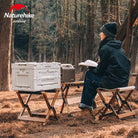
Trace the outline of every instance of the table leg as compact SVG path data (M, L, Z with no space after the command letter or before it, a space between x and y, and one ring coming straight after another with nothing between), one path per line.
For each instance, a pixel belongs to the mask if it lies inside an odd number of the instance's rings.
M63 90L64 89L61 89L62 97L63 100L60 113L62 113L64 108L64 104L68 103L67 102L67 98L66 100L69 88L69 86L65 86L65 89ZM65 90L65 95L64 93L64 90Z

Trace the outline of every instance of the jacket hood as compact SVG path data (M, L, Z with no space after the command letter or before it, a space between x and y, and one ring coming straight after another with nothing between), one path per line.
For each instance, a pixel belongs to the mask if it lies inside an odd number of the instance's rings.
M120 49L121 48L122 42L117 40L110 40L112 41L108 41L106 45L110 46L111 47L115 47L113 48Z

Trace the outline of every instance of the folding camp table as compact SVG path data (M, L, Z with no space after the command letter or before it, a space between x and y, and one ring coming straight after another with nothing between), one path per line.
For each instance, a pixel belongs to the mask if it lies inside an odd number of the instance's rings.
M64 108L64 105L68 106L67 107L68 112L68 116L71 116L71 113L70 115L68 104L67 97L69 90L69 88L73 86L77 86L79 88L81 86L83 86L84 82L85 81L78 81L74 82L66 82L61 84L61 88L62 98L63 100L60 113L62 113Z
M119 119L130 116L134 116L135 118L135 113L130 106L128 102L128 100L132 93L135 89L135 86L128 86L130 87L125 87L113 89L110 89L98 88L97 91L104 105L104 108L102 108L101 115L100 114L99 119L102 119L104 116L109 114L112 113ZM104 92L108 92L112 93L112 97L110 98L109 102L106 101L103 95ZM126 113L123 108L125 106L126 104L126 107L129 109ZM126 93L127 92L129 93L125 94L127 96L125 97L121 95L124 93ZM113 106L116 105L115 102L116 104L117 102L117 106ZM112 112L107 112L110 110Z
M44 91L31 92L29 91L30 92L24 91L17 91L16 93L21 104L22 108L22 110L19 116L18 117L19 120L24 120L33 121L44 122L44 126L45 125L49 122L48 121L52 110L54 114L54 116L57 120L58 119L55 108L54 107L55 102L58 96L59 90L60 89L54 89L56 90ZM45 101L48 108L48 112L46 116L46 114L42 114L38 113L36 114L32 113L32 112L28 104L32 95L35 95L33 94L42 95L43 95ZM52 92L52 93L54 92L55 93L53 97L53 99L51 103L50 105L50 103L47 96L47 92ZM25 102L23 101L23 97L21 95L24 94L28 94L28 96ZM23 115L25 111L26 108L27 110L27 111L29 115L30 116L27 116Z

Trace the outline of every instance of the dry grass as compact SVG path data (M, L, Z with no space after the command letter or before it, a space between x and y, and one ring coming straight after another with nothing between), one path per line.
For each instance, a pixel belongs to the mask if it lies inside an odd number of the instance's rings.
M134 126L129 132L127 135L127 138L138 138L138 126Z
M125 134L127 130L127 128L126 127L122 127L122 128L117 129L119 130L113 131L112 130L111 134L117 136L123 135L121 136L125 135Z

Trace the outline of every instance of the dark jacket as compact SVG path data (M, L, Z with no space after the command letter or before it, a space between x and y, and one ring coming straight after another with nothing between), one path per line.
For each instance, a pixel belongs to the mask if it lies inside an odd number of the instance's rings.
M97 74L101 76L102 76L102 87L109 88L123 87L128 85L129 77L130 67L130 63L124 51L121 47L121 41L118 41L113 39L105 38L100 44L99 51L98 51L100 58L100 62L97 67L94 71Z

